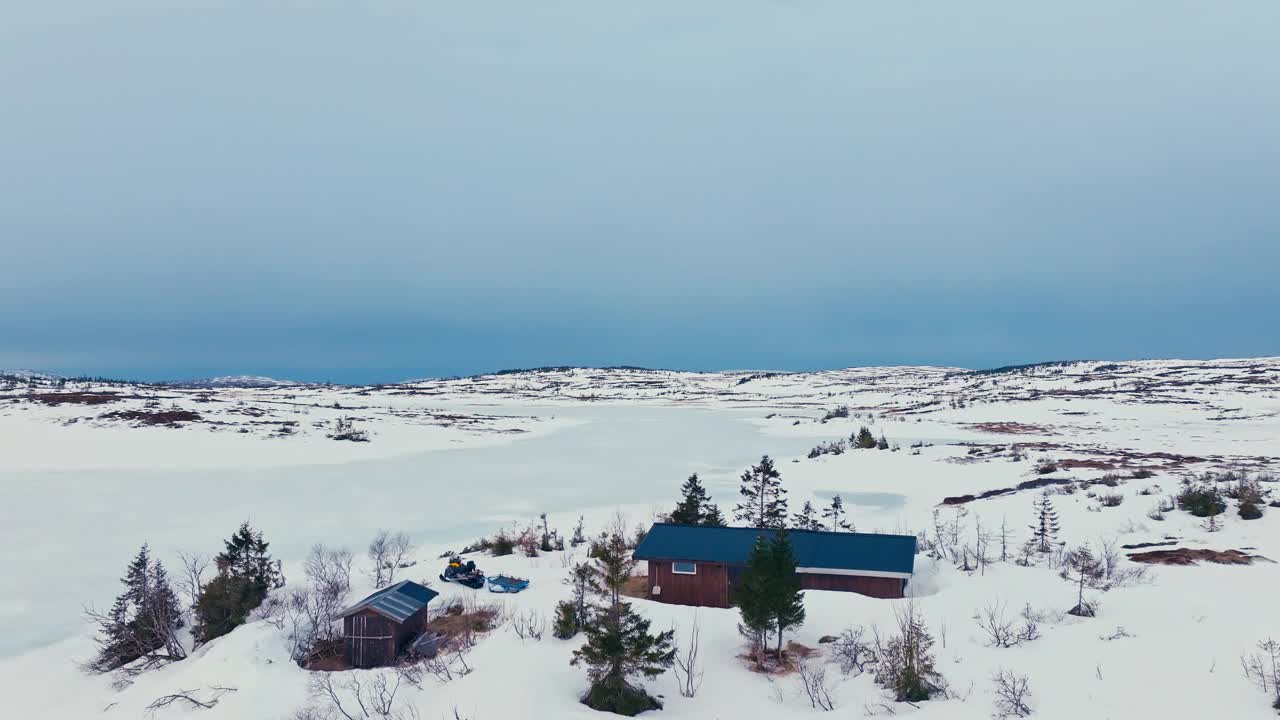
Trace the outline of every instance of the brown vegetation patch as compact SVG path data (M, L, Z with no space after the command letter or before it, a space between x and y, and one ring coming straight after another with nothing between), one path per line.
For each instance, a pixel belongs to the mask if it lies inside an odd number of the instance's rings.
M1115 470L1120 469L1120 465L1115 462L1095 458L1083 459L1068 459L1061 460L1056 463L1060 469L1069 469L1080 468L1100 470Z
M1025 481L1012 488L1000 488L986 491L976 495L972 494L946 497L942 500L942 505L957 505L988 498L1014 493L1025 490L1037 489L1048 486L1072 484L1076 480L1069 478L1036 478L1031 480Z
M1186 566L1195 565L1202 561L1218 564L1233 565L1250 565L1257 559L1266 560L1260 556L1253 556L1235 549L1221 551L1202 549L1178 548L1170 550L1158 550L1128 554L1129 559L1135 562L1154 564Z
M46 405L55 406L66 404L89 405L98 405L111 403L122 399L117 393L63 392L65 393L48 393L34 394L29 397L34 401L40 402Z
M1014 422L969 423L969 427L977 431L1004 434L1056 434L1053 430L1046 426Z
M780 659L776 649L771 647L761 650L763 657L759 663L755 654L751 649L737 656L744 661L746 668L752 672L775 676L784 676L796 672L798 663L817 654L817 650L793 641L788 641Z
M446 645L453 648L470 646L474 641L476 635L491 631L497 624L500 609L496 606L465 607L462 603L456 603L445 608L443 613L429 620L424 627L424 631L442 634L446 637Z
M128 411L115 411L104 414L101 418L133 422L148 426L163 425L175 427L184 422L199 422L203 419L197 412L182 410L149 411L139 410L130 410Z
M624 585L620 593L624 596L640 599L649 599L649 584L647 575L638 575L630 578Z

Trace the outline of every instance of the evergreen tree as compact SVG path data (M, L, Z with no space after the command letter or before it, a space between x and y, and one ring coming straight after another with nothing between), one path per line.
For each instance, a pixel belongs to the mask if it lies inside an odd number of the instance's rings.
M803 624L805 619L804 598L799 577L796 571L797 564L792 546L785 530L774 533L771 540L768 554L771 566L770 611L777 636L777 646L778 658L782 657L783 638L786 630Z
M851 438L851 443L854 447L862 449L871 449L877 447L877 440L871 432L866 426L862 426L856 435Z
M764 649L768 640L768 634L773 625L769 605L769 583L772 567L769 541L762 535L757 537L747 560L746 566L734 587L734 601L740 612L739 632L749 641L758 668L763 665Z
M622 598L621 592L637 562L633 559L627 542L621 531L615 531L594 545L593 561L589 566L587 583L601 601L594 609L592 621L585 626L586 643L574 653L571 665L585 665L592 685L582 701L594 709L629 715L661 707L661 703L631 681L638 676L653 678L665 672L674 662L673 630L650 634L650 621L640 616Z
M876 443L875 447L880 450L886 450L890 447L886 437L882 434L879 439Z
M1053 506L1049 493L1045 491L1034 503L1035 521L1030 527L1035 545L1038 552L1043 553L1049 552L1059 532L1059 525L1056 511Z
M1062 578L1071 579L1068 570L1074 571L1076 575L1074 579L1078 585L1077 604L1067 613L1083 617L1093 617L1095 612L1092 606L1084 600L1083 589L1090 582L1099 578L1103 573L1102 564L1089 545L1085 543L1069 552L1065 558L1067 566L1062 572Z
M709 497L695 472L681 486L682 498L668 518L671 523L686 525L698 525L703 523L705 516L705 509L709 502Z
M749 639L756 653L757 665L762 663L762 652L771 631L777 636L776 654L781 658L785 630L803 623L805 616L802 594L793 549L786 531L782 530L767 538L763 535L757 538L735 590L735 598L740 614L740 632Z
M194 609L196 638L202 643L224 635L245 622L250 612L263 602L271 590L282 587L284 582L279 563L272 559L268 551L269 544L264 540L261 531L254 531L247 521L225 542L225 550L214 558L219 574L207 583Z
M807 530L823 530L824 528L818 518L818 513L810 501L806 500L802 506L802 510L798 513L793 514L793 526L798 529Z
M702 526L725 527L727 524L717 505L708 503L704 509L704 516L702 522Z
M173 660L185 657L185 651L176 634L183 625L181 607L162 564L152 560L148 546L144 544L128 567L121 582L125 587L105 616L89 611L89 616L98 626L98 655L86 666L96 672L109 672L145 657Z
M822 511L822 517L827 520L829 529L834 532L845 531L853 532L854 526L846 520L847 513L845 512L843 500L839 495L835 495L832 499L830 505Z
M272 559L268 552L269 544L264 540L261 531L254 531L247 521L225 542L225 551L216 556L215 561L219 572L236 577L246 578L257 592L264 598L270 590L282 587L284 583L279 564Z
M787 502L785 498L785 490L781 485L781 477L770 457L765 455L759 463L743 473L740 493L743 499L735 508L735 518L750 527L779 529L786 527Z

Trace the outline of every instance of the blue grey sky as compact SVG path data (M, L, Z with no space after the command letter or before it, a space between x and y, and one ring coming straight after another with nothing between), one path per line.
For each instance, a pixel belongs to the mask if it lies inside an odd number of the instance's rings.
M1202 357L1280 354L1280 5L1273 0L903 3L732 0L389 2L41 1L0 3L0 365L154 379L248 372L357 383L548 364L807 369L893 362L986 366L1060 358Z

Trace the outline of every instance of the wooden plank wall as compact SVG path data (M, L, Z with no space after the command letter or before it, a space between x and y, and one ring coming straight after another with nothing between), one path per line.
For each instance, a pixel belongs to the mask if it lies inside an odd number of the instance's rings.
M902 598L904 594L904 581L899 578L892 578L800 573L801 588L808 589L853 592L877 598Z
M728 574L724 565L709 563L697 563L697 575L673 574L671 561L648 561L650 598L664 603L708 607L729 607L729 587ZM661 594L653 595L654 586L661 586Z

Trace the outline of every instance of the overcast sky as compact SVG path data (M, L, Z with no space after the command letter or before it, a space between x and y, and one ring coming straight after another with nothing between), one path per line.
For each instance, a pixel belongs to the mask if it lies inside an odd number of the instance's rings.
M1280 7L1274 0L1029 3L700 0L389 2L39 2L0 2L0 366L160 379L246 372L355 383L548 364L804 369L890 363L985 366L1063 358L1204 357L1280 354Z

